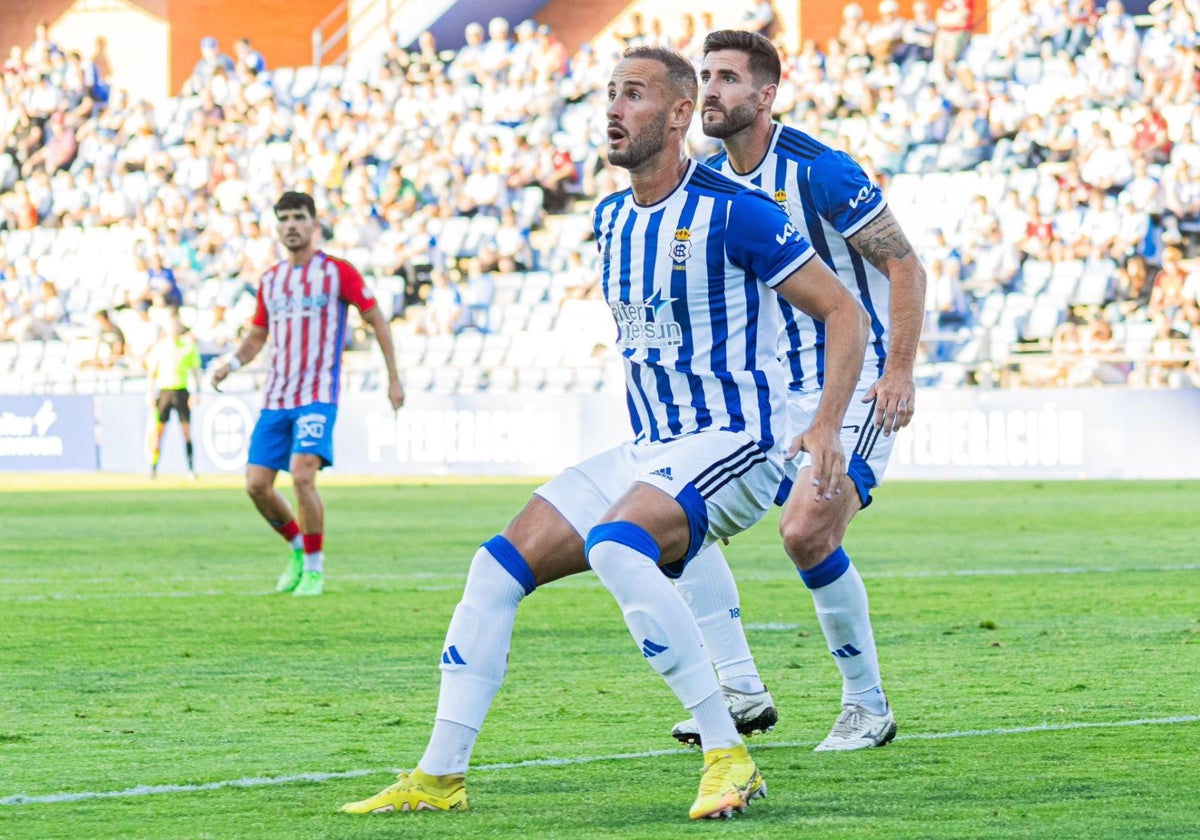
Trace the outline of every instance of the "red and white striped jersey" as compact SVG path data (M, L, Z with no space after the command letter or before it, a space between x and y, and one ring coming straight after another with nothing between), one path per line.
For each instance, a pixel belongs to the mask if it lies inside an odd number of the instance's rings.
M349 304L354 305L362 313L378 304L356 268L348 262L318 251L305 265L295 266L285 260L263 273L258 291L253 326L267 329L270 354L268 373L264 388L264 407L270 409L294 408L317 402L336 404L339 395L341 364Z

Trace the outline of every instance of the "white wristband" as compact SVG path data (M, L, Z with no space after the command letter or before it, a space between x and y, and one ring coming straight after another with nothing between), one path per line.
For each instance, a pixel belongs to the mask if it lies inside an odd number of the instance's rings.
M236 353L231 353L223 360L230 372L236 372L242 367L242 363Z

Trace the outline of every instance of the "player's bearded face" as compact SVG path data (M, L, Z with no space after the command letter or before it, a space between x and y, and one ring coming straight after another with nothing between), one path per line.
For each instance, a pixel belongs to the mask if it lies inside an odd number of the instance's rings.
M315 220L302 211L283 211L278 218L279 239L286 249L292 252L303 251L311 244L315 224Z
M724 139L734 135L752 124L757 116L757 109L754 101L749 97L729 108L715 99L709 99L704 102L702 113L702 129L707 136Z
M667 114L659 112L650 123L629 134L624 148L610 149L608 158L612 164L628 169L635 169L663 149L666 145L667 129Z

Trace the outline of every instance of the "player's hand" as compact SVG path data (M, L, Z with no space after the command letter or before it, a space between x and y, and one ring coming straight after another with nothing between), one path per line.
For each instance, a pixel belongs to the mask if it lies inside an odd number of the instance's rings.
M405 399L405 393L402 385L398 380L390 382L389 389L389 399L393 409L397 411L404 405Z
M842 478L846 475L846 460L838 429L825 431L810 427L795 438L786 456L788 460L792 460L802 452L807 452L811 457L812 463L810 472L815 501L831 500L841 493Z
M219 362L214 366L211 376L211 380L214 390L220 392L220 384L230 375L230 370L227 364L223 362Z
M882 431L887 436L909 424L915 411L915 384L912 377L885 371L883 375L873 383L861 402L868 403L876 399L874 426Z

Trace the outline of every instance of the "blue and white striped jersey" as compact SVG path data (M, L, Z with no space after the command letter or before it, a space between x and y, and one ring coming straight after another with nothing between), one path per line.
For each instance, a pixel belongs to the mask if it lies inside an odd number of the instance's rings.
M880 190L851 156L833 149L796 129L776 124L766 156L752 172L742 175L734 172L724 150L705 162L735 180L759 187L787 211L801 233L862 304L871 319L871 331L861 376L862 383L871 383L883 373L889 344L889 311L890 289L888 278L860 255L846 240L882 212L887 205ZM824 326L778 298L783 316L783 328L778 349L789 370L792 391L820 390L824 380Z
M592 216L604 291L618 327L617 345L625 362L628 407L636 442L663 441L707 429L746 431L768 450L785 436L786 373L777 360L776 342L780 326L779 310L767 288L778 285L817 254L784 213L768 197L693 161L680 185L666 198L651 206L638 206L630 189L607 196L598 203Z

